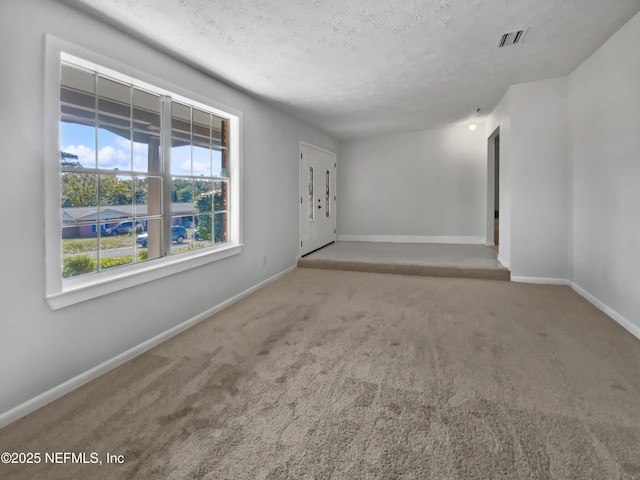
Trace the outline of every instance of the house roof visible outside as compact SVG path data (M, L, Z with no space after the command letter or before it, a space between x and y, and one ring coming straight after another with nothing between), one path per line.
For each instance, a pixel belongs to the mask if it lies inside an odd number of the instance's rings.
M97 219L98 207L65 207L61 209L63 222L81 222L94 221ZM132 218L132 205L111 205L100 207L100 216L102 221L110 220L115 221L122 219ZM174 216L183 216L193 214L193 203L172 203L172 212ZM137 217L143 217L147 215L147 205L135 205L135 213Z
M400 131L437 128L468 121L478 107L490 113L511 84L567 75L640 10L640 0L410 0L319 0L304 2L285 0L63 0L70 5L81 8L212 75L247 92L340 139L370 136ZM501 34L528 27L523 44L497 49Z

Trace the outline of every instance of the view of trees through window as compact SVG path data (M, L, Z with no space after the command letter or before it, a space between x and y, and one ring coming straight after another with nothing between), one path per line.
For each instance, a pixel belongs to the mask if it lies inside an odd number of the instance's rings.
M170 96L143 89L64 62L61 66L60 101L60 144L63 277L73 277L216 245L228 241L229 170L227 164L228 120L202 108L173 100Z

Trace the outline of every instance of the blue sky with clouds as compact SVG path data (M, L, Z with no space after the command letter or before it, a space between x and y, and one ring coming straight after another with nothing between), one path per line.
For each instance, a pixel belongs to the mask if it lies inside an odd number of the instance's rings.
M145 172L147 168L148 146L142 143L132 142L128 139L117 135L105 129L98 128L98 145L96 146L95 128L90 126L60 122L60 145L62 151L78 156L78 161L86 168L95 168L97 159L97 167L103 169L125 171L131 170ZM198 147L193 147L193 175L220 175L221 156L219 151L213 149L213 173L209 158L210 150ZM171 174L176 175L192 175L191 149L190 145L171 148Z

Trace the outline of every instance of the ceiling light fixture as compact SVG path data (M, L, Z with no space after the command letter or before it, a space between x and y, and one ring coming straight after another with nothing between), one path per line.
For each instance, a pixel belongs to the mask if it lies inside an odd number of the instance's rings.
M475 121L470 121L468 127L471 132L475 131L477 127L477 125Z

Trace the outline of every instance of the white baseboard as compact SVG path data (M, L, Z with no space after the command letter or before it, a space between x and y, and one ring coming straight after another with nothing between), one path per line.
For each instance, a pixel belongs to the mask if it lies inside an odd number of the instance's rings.
M572 281L570 284L573 290L586 299L595 306L609 316L630 333L640 340L640 327L632 322L604 303Z
M502 264L505 268L509 269L510 267L509 262L506 261L506 259L498 254L497 258L498 262Z
M566 279L553 278L537 277L515 276L511 275L511 281L521 283L539 284L554 285L569 285L572 283Z
M143 353L225 308L283 276L295 269L295 265L259 283L176 326L114 357L25 402L0 415L0 428L5 426L57 399L103 374Z
M477 244L482 245L486 243L486 238L482 236L434 236L412 235L362 235L340 234L336 237L338 241L353 242L402 243L428 243L451 244Z

